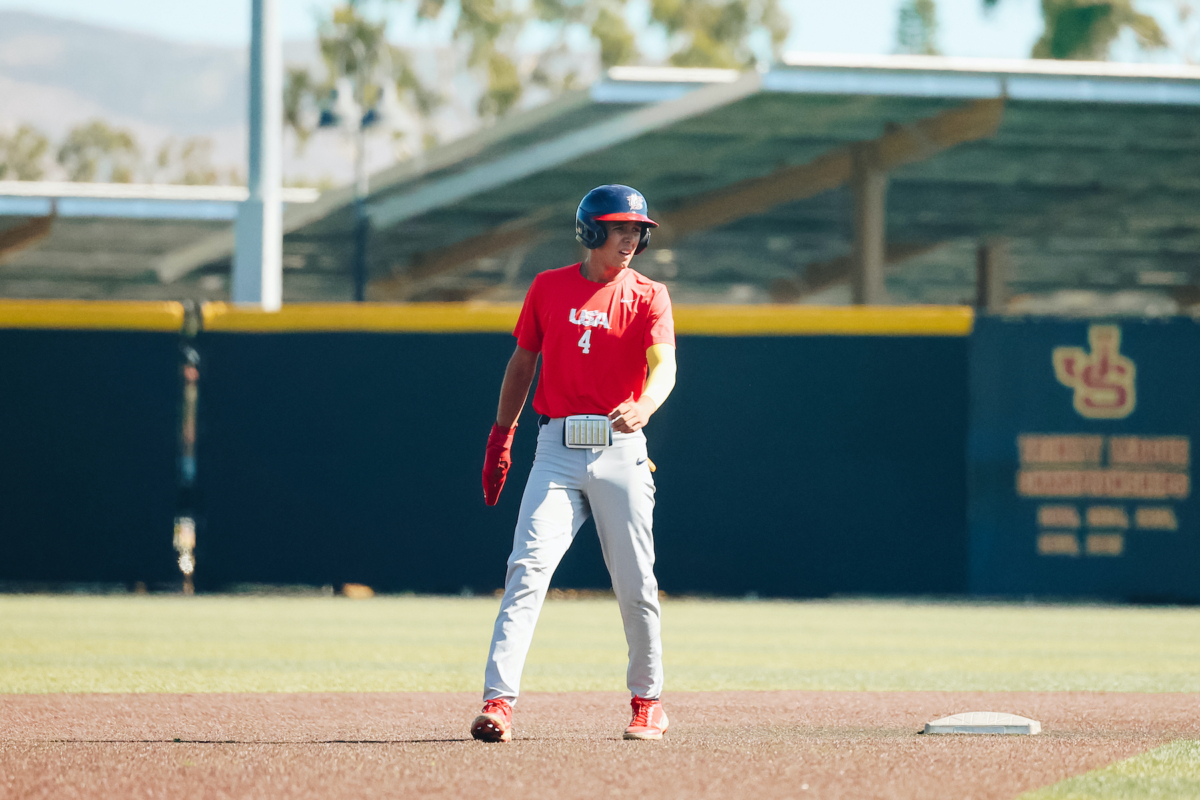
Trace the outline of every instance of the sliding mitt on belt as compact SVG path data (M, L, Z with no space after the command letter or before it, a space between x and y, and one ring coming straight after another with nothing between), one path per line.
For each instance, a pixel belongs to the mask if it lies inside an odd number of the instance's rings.
M496 505L512 462L511 449L516 427L506 429L494 424L489 436L485 453L485 460L482 473L482 481L485 503L489 506Z

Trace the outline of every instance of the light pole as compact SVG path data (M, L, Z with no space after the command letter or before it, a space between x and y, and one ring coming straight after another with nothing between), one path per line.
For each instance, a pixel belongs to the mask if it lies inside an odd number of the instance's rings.
M395 101L391 62L386 43L382 46L380 62L374 66L383 66L381 88L374 104L367 105L365 96L371 77L366 50L361 41L355 39L350 42L355 61L353 78L344 78L336 82L328 100L321 110L318 127L342 129L353 137L354 149L354 244L352 268L355 302L364 302L368 274L367 267L367 253L370 225L366 202L369 191L369 178L365 163L367 130L392 120Z

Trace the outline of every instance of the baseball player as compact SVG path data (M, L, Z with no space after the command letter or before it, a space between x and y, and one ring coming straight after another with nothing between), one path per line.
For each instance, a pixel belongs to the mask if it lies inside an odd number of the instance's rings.
M482 479L486 504L496 504L510 466L514 431L541 356L543 364L532 407L540 416L535 460L523 495L501 603L485 671L484 708L470 729L476 739L503 743L512 739L512 713L532 635L553 573L588 514L594 515L602 551L620 608L629 652L627 679L634 716L624 733L625 739L661 739L669 724L660 699L663 684L658 587L655 577L652 520L655 488L643 428L674 387L676 371L672 309L666 288L629 268L632 257L646 249L653 226L643 194L625 185L604 185L586 194L576 212L576 238L590 251L583 262L538 274L528 292L514 333L518 342L503 379L496 420L487 443Z

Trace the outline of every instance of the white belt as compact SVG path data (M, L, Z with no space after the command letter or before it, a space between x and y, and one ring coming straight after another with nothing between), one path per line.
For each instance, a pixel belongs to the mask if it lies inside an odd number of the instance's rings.
M612 430L610 420L604 415L572 415L564 418L564 446L573 449L593 449L606 448L612 445Z

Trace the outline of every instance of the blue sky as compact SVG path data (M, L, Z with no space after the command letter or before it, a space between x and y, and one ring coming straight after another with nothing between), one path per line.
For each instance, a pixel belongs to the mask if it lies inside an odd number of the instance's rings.
M0 0L0 9L25 10L156 35L182 42L237 46L248 41L250 0L105 0ZM885 53L893 49L897 0L783 0L794 22L787 49L855 53ZM1026 55L1040 28L1039 0L1003 0L996 12L984 14L980 0L939 0L942 47L948 54L1019 57ZM279 0L284 34L287 39L311 38L314 34L316 15L333 6L337 0ZM402 39L415 34L393 24L393 34ZM396 18L402 4L394 3Z
M26 10L156 35L180 42L241 46L248 41L250 0L105 0L0 0L0 9ZM894 46L898 0L782 0L793 20L793 30L786 49L846 53L888 53ZM1040 0L1001 0L997 9L985 13L981 0L938 0L941 46L948 56L1025 57L1041 31ZM314 35L316 17L334 5L338 0L279 0L285 39L309 39ZM392 2L392 37L400 41L425 41L447 37L448 31L415 31L403 25L401 9L411 3ZM1173 0L1141 0L1139 7L1156 14L1167 24ZM1116 49L1114 57L1121 60L1146 59L1127 44ZM644 0L631 0L632 14L645 5ZM1154 60L1178 60L1165 53Z

